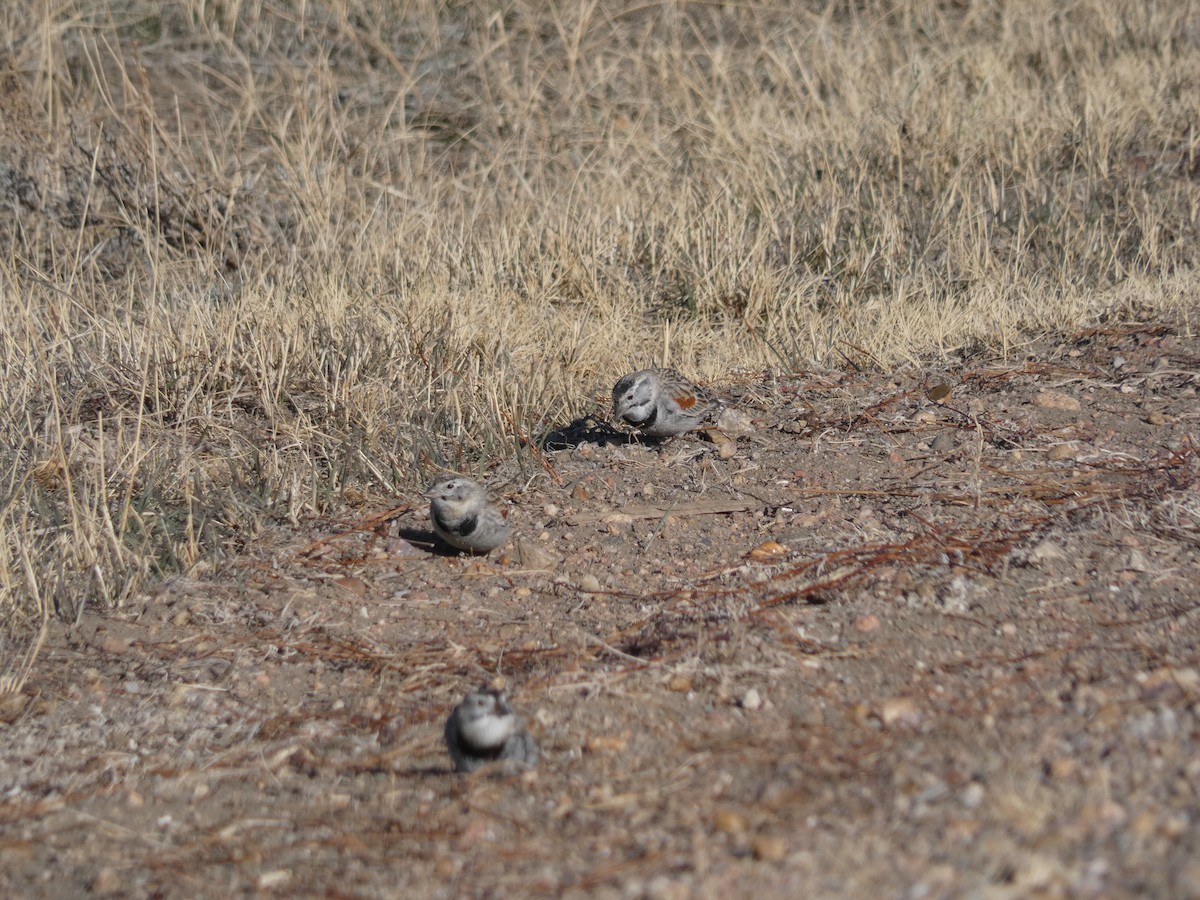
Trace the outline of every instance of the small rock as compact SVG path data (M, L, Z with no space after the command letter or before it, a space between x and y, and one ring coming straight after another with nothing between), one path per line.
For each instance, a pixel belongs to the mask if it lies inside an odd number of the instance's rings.
M1167 416L1160 411L1152 411L1147 417L1146 422L1153 426L1159 426L1166 425L1169 420Z
M0 722L11 723L16 720L29 704L29 697L23 693L9 692L0 692Z
M916 704L911 698L903 697L895 697L883 701L879 707L879 718L886 727L910 727L918 725L922 719L922 715Z
M854 623L853 627L859 632L868 633L876 630L881 626L881 622L879 618L873 614L867 614L858 618Z
M931 450L936 453L945 453L953 450L956 446L956 441L948 432L940 432L933 440L930 445Z
M405 540L398 538L391 538L386 543L384 547L386 556L397 557L408 557L425 555L426 551Z
M262 873L258 878L256 885L259 890L268 890L282 887L290 882L292 875L291 870L281 869L271 871Z
M1076 450L1069 444L1056 444L1048 451L1047 456L1048 460L1056 461L1071 460L1076 457Z
M952 612L965 613L970 608L967 599L971 586L969 581L963 575L957 575L938 589L937 598L942 607Z
M929 400L935 403L941 404L949 400L952 394L952 389L950 385L943 383L932 386L926 390L926 395Z
M728 442L719 444L717 452L718 457L722 459L732 459L737 453L737 446L735 442Z
M625 749L628 743L628 735L599 735L588 739L585 745L585 750L590 753L603 754L619 753Z
M602 521L607 532L611 534L618 534L628 530L633 521L632 517L626 514L620 513L615 513L605 517Z
M555 568L556 559L553 555L534 541L523 538L518 538L515 547L517 560L522 567L526 569L546 570Z
M124 886L117 872L111 866L105 866L100 869L92 880L91 891L96 894L109 894L117 892Z
M692 690L692 682L687 676L680 673L675 673L667 680L667 686L668 690L678 693L685 693Z
M1031 562L1038 563L1054 560L1061 560L1066 558L1066 554L1059 546L1049 539L1045 539L1035 546L1029 553L1029 558Z
M104 637L100 643L101 649L106 653L117 655L121 655L128 651L129 647L129 641L120 637L109 635Z
M1079 400L1063 392L1052 390L1042 390L1035 396L1033 401L1035 405L1041 408L1073 412L1081 411L1081 404Z
M744 709L751 711L760 709L764 703L757 689L749 688L742 696L740 702L740 706Z
M368 592L368 586L360 579L354 576L345 576L335 580L335 583L352 594L360 597L365 596Z
M1141 673L1137 676L1143 700L1151 700L1164 703L1179 702L1185 699L1200 697L1200 671L1190 667L1162 667L1147 673Z
M779 560L786 556L788 552L787 548L781 544L775 541L767 541L754 547L747 553L747 557L754 560L761 561Z
M728 834L741 834L747 830L747 823L743 816L733 810L721 808L715 812L713 818L713 824L717 831Z
M1135 548L1130 550L1127 555L1123 568L1129 570L1140 572L1145 572L1150 571L1150 564L1143 552Z
M781 837L775 836L759 835L752 840L751 849L753 857L757 860L769 862L778 862L784 859L787 849L786 841Z
M931 604L937 600L937 584L932 578L924 578L915 582L913 586L912 592L919 601L923 603Z
M1058 757L1050 762L1047 770L1050 777L1056 780L1063 780L1072 778L1077 774L1079 766L1077 761L1071 757Z
M1046 855L1033 854L1025 857L1013 878L1013 884L1019 889L1018 895L1028 896L1033 893L1042 892L1052 895L1065 895L1065 891L1052 889L1066 884L1065 863Z
M602 590L599 580L594 574L587 573L580 576L577 580L575 585L579 590L590 593L598 592Z
M720 411L716 422L717 428L728 435L738 435L749 434L754 430L751 417L743 411L726 407Z
M977 809L983 802L985 795L985 790L982 784L976 782L972 782L961 792L960 799L964 806L970 809Z

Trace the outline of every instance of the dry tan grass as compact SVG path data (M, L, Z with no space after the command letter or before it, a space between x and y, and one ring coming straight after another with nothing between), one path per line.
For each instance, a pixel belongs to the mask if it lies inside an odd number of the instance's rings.
M8 471L0 514L0 602L16 647L49 610L72 617L89 604L120 604L161 577L243 549L266 519L309 516L347 502L408 491L436 464L482 469L490 458L525 454L519 439L596 408L616 374L647 361L670 362L712 380L737 367L795 369L844 357L889 367L973 344L1017 348L1028 335L1110 315L1189 316L1196 295L1200 10L1195 2L1147 4L1139 0L762 4L332 2L49 2L0 8L1 326L0 443ZM24 670L24 649L10 653L13 679Z

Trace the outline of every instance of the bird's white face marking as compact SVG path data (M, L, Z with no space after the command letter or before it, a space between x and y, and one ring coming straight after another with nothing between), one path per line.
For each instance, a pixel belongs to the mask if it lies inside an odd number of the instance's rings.
M460 519L476 513L487 504L487 493L479 484L463 476L451 475L440 475L433 481L423 495L430 500L434 514L447 521Z
M658 398L657 384L654 374L648 371L643 371L626 376L617 383L613 390L613 405L615 417L635 426L645 423L654 414Z
M477 693L468 694L459 708L458 717L459 734L464 744L476 748L492 748L502 746L513 732L516 723L515 718L504 700L492 693Z

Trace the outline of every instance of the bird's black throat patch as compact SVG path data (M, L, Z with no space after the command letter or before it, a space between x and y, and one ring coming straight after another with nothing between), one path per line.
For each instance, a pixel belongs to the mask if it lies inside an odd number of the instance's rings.
M441 511L434 509L433 516L435 522L439 528L448 533L463 537L467 537L473 533L476 529L478 524L478 519L477 515L470 516L457 523L452 524L447 521Z

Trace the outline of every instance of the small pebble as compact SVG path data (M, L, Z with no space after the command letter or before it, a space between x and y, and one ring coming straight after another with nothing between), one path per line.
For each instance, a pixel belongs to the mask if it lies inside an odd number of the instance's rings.
M1058 780L1068 779L1074 777L1078 771L1078 763L1074 758L1068 757L1059 757L1049 763L1048 772L1051 778Z
M259 876L256 883L259 890L267 890L275 888L280 888L289 883L292 877L291 871L284 869L272 870L274 871L265 872Z
M745 818L737 812L727 809L718 809L713 815L713 825L718 831L729 834L741 834L747 830L747 824Z
M585 746L586 751L590 753L604 754L619 753L626 748L628 741L627 737L623 735L600 735L589 738Z
M922 715L916 704L912 699L905 697L888 698L880 704L878 713L881 722L887 727L909 727L917 725L921 721Z
M1040 408L1074 412L1082 410L1081 404L1079 400L1063 392L1051 390L1042 390L1034 398L1034 404Z
M360 579L354 576L345 576L335 580L335 584L354 595L360 597L365 596L368 592L368 587L366 583Z
M983 786L977 782L972 782L962 791L960 799L964 806L971 809L977 809L982 803L985 796L985 790Z
M740 702L741 708L752 711L760 709L764 703L757 689L749 688L743 695Z
M940 432L933 440L930 445L931 450L936 453L945 453L955 449L956 443L954 438L949 432Z
M104 866L97 873L91 882L91 892L102 895L114 893L125 887L118 874L112 867Z
M757 860L768 862L779 862L785 858L787 846L783 838L777 836L759 835L754 838L751 845L752 856Z
M855 622L853 627L859 632L868 633L876 630L881 626L881 622L879 618L873 614L867 614L858 618Z
M679 673L675 673L669 678L667 684L668 690L678 693L685 693L692 690L692 682L688 677Z
M1048 538L1042 541L1033 548L1029 554L1029 559L1035 563L1039 563L1051 560L1061 560L1066 558L1066 555L1062 548Z

